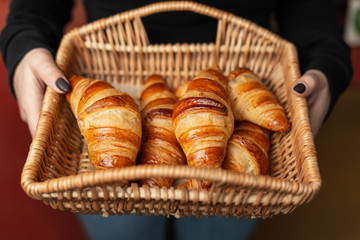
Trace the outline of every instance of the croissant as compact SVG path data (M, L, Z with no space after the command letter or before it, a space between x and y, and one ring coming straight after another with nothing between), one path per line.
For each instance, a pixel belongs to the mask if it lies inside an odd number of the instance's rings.
M227 143L233 131L234 125L234 119L230 104L226 87L227 81L218 67L211 67L199 72L195 78L191 80L185 93L181 99L175 104L173 115L173 128L176 136L187 158L187 164L191 166L220 168L225 156ZM182 185L190 189L194 186L201 189L206 189L210 187L211 183L207 181L195 180L191 179L189 183Z
M174 104L176 103L177 99L173 93L169 89L164 79L158 75L151 75L145 82L144 88L141 95L141 100L143 124L143 136L141 148L139 155L139 164L171 164L175 165L184 164L185 160L185 157L180 145L175 136L172 127L172 116ZM174 180L165 178L149 178L142 180L142 184L148 185L151 187L155 186L164 187L170 187Z
M268 130L257 125L249 122L244 121L242 122L236 122L234 132L230 139L228 143L226 156L222 166L225 169L231 170L237 172L250 173L256 175L267 174L269 165L268 157L268 153L270 145L269 134Z
M103 169L135 165L136 157L140 147L142 130L141 127L141 116L138 107L133 98L127 94L116 89L107 82L100 80L95 80L78 76L73 76L70 80L72 91L66 95L67 99L76 118L81 134L83 135L88 146L90 160L96 169Z
M235 120L239 121L243 121L243 120L252 122L269 130L283 132L289 131L290 125L284 110L277 100L274 94L268 90L257 75L247 68L240 68L231 72L228 76L229 80L228 87Z
M183 83L178 87L174 90L174 92L175 96L179 99L185 94L187 89L190 82L191 81L186 81Z

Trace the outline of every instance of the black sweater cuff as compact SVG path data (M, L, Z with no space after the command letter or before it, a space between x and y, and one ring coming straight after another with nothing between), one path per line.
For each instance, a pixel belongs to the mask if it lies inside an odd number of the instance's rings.
M5 63L6 67L8 71L8 78L10 90L15 98L15 94L13 84L13 77L15 69L20 60L24 57L27 53L35 48L44 48L50 51L54 57L56 51L48 45L45 41L41 39L43 37L37 31L32 29L27 30L20 30L16 33L12 34L13 36L9 45L4 47L6 50L3 54L3 59Z

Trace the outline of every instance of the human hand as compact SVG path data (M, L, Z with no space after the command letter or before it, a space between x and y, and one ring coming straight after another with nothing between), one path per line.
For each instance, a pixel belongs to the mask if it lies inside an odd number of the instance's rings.
M310 124L314 137L316 135L320 128L324 120L329 109L330 103L330 91L328 82L326 77L321 71L317 70L309 70L302 75L294 84L293 92L296 96L306 98L309 111Z
M57 66L51 53L47 49L41 48L36 48L27 53L18 64L15 70L13 78L13 85L19 108L21 119L27 123L32 137L34 137L35 132L40 113L46 86L50 87L58 93L64 93L70 90L70 86L63 73Z

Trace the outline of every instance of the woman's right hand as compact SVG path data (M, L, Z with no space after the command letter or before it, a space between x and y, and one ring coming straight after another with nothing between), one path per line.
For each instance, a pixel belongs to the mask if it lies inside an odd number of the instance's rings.
M40 113L46 87L47 86L51 87L54 90L59 93L65 93L70 90L70 86L65 76L57 66L51 53L47 49L41 48L35 48L26 54L18 64L15 70L13 80L13 85L19 108L21 119L27 123L32 137L34 137L35 132Z

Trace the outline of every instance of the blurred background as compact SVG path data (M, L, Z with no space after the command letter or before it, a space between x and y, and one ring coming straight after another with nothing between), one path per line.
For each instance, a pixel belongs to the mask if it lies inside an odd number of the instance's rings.
M354 71L354 76L350 87L340 98L330 118L326 121L315 140L323 184L319 193L310 203L297 208L292 214L276 216L269 220L261 221L251 239L360 239L360 192L359 188L360 180L360 157L358 152L360 146L360 43L353 37L349 18L359 1L336 0L337 19L352 50L352 60ZM0 57L0 151L1 155L0 182L0 207L2 205L0 221L0 239L86 239L74 214L53 209L36 200L31 199L25 194L20 185L21 172L31 142L31 138L26 124L21 121L15 100L9 90L7 80L7 72ZM73 21L66 27L65 31L85 23L85 14L80 1L76 0L73 12ZM5 26L10 0L0 0L0 32Z

